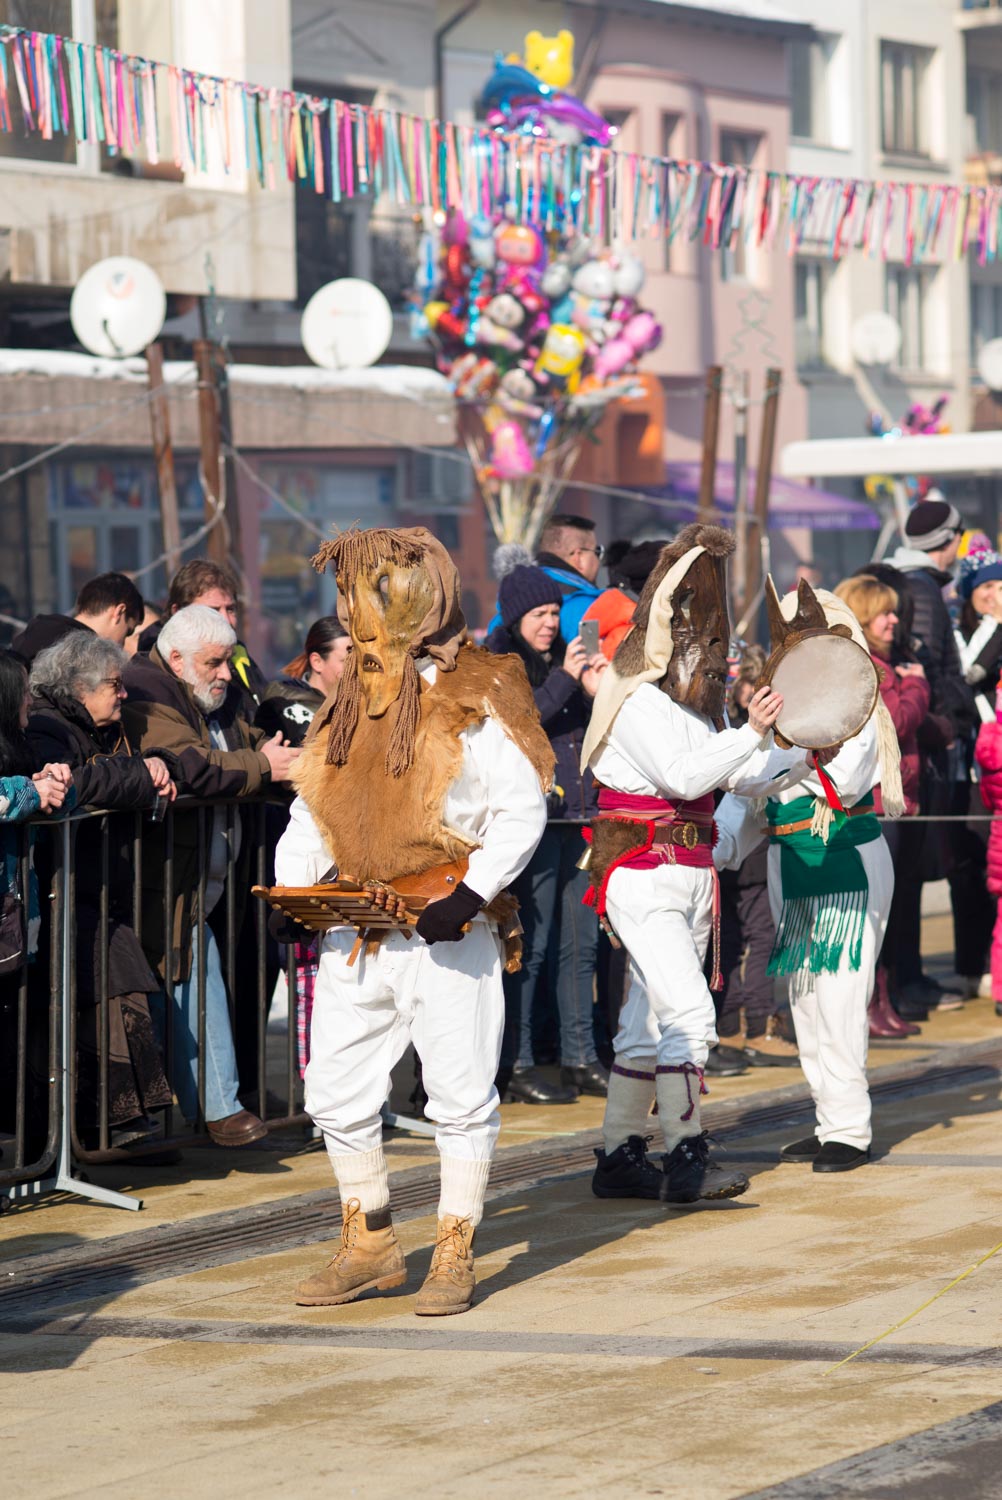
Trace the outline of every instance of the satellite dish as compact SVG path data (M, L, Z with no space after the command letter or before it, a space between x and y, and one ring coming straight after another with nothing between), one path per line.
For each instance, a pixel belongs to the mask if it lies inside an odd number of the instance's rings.
M308 356L317 365L332 369L359 368L372 365L382 356L389 344L393 328L393 317L389 303L381 291L370 282L356 278L344 278L325 284L309 299L301 320L301 340Z
M112 358L122 358L140 353L158 337L166 314L166 295L163 285L155 271L142 261L131 257L115 256L100 261L90 267L79 280L72 294L70 306L71 323L79 342L92 354Z
M1002 391L1002 338L995 338L985 343L977 357L977 370L985 384L992 392Z
M902 338L900 326L894 318L883 312L871 312L855 320L851 330L851 347L854 358L862 365L889 365L894 361L900 349Z

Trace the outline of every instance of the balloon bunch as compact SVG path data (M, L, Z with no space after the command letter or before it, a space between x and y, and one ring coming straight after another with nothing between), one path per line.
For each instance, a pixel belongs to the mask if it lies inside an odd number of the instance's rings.
M645 353L659 345L663 330L653 314L640 308L637 299L645 280L640 259L621 251L594 252L589 243L569 243L556 233L549 244L533 226L477 218L468 225L459 213L451 211L442 229L437 279L422 313L436 350L438 362L460 400L477 406L489 439L489 462L480 466L480 481L527 479L553 442L580 435L599 420L607 403L631 389L628 373ZM417 293L426 293L428 256L422 252Z
M509 134L545 135L568 144L588 143L608 148L616 129L567 90L573 76L573 33L563 30L555 37L545 37L535 30L525 37L524 58L513 55L503 59L498 55L494 70L481 94L480 105L489 126Z
M911 405L900 423L889 425L881 412L872 409L868 417L868 429L871 435L891 441L907 436L948 434L952 429L943 416L950 397L944 393L930 407L918 402ZM885 475L871 475L864 480L864 490L871 504L893 496L893 481ZM932 487L933 482L929 475L907 475L903 481L906 493L911 503L924 499Z

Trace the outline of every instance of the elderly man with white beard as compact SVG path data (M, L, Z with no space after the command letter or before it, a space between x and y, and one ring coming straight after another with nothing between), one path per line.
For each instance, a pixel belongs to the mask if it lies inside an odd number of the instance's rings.
M144 845L142 940L149 962L165 979L169 962L174 989L174 1075L171 1080L184 1115L193 1120L201 1113L215 1144L232 1147L251 1145L267 1132L262 1120L239 1105L236 1061L219 950L208 920L222 909L228 869L233 871L236 931L249 883L249 847L238 815L228 833L225 810L217 808L206 825L204 849L208 859L204 893L205 937L203 953L195 920L200 867L198 812L177 811L173 821L173 919L169 955L164 926L166 844L159 824L148 829ZM169 617L148 657L136 656L124 673L123 725L130 740L144 755L156 753L166 757L182 794L207 799L250 797L272 782L285 782L299 752L286 745L279 733L270 738L241 719L229 663L237 635L226 619L206 605L190 605ZM198 1100L198 973L205 966L205 1097Z

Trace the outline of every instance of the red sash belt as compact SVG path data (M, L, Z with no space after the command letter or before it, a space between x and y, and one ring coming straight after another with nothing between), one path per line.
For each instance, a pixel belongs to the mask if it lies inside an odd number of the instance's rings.
M598 887L591 885L583 898L584 903L593 907L601 920L605 920L607 890L610 877L618 869L651 870L666 864L713 870L713 971L710 988L716 991L723 987L720 966L720 904L719 883L711 854L717 835L713 818L714 800L712 792L693 800L673 804L665 799L636 795L600 788L598 822L608 819L637 823L647 832L644 841L611 863ZM582 833L586 841L591 842L591 828L585 828ZM670 838L664 838L664 830L672 830Z

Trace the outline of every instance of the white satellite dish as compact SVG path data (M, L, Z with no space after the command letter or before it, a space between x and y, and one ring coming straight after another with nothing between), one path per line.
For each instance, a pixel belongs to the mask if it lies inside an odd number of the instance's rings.
M316 365L333 369L358 368L373 365L388 348L393 328L393 317L389 303L381 291L370 282L356 278L344 278L325 284L310 298L301 320L301 340L308 356Z
M1002 392L1002 338L994 338L984 344L977 357L977 370L985 384L992 392Z
M103 357L122 358L140 353L158 337L166 314L166 293L157 273L142 261L131 257L115 256L100 261L90 267L79 280L72 294L70 306L71 323L78 339L89 352Z
M902 335L900 327L896 320L887 313L876 311L861 316L852 326L850 338L853 357L862 365L888 365L892 363L900 350Z

